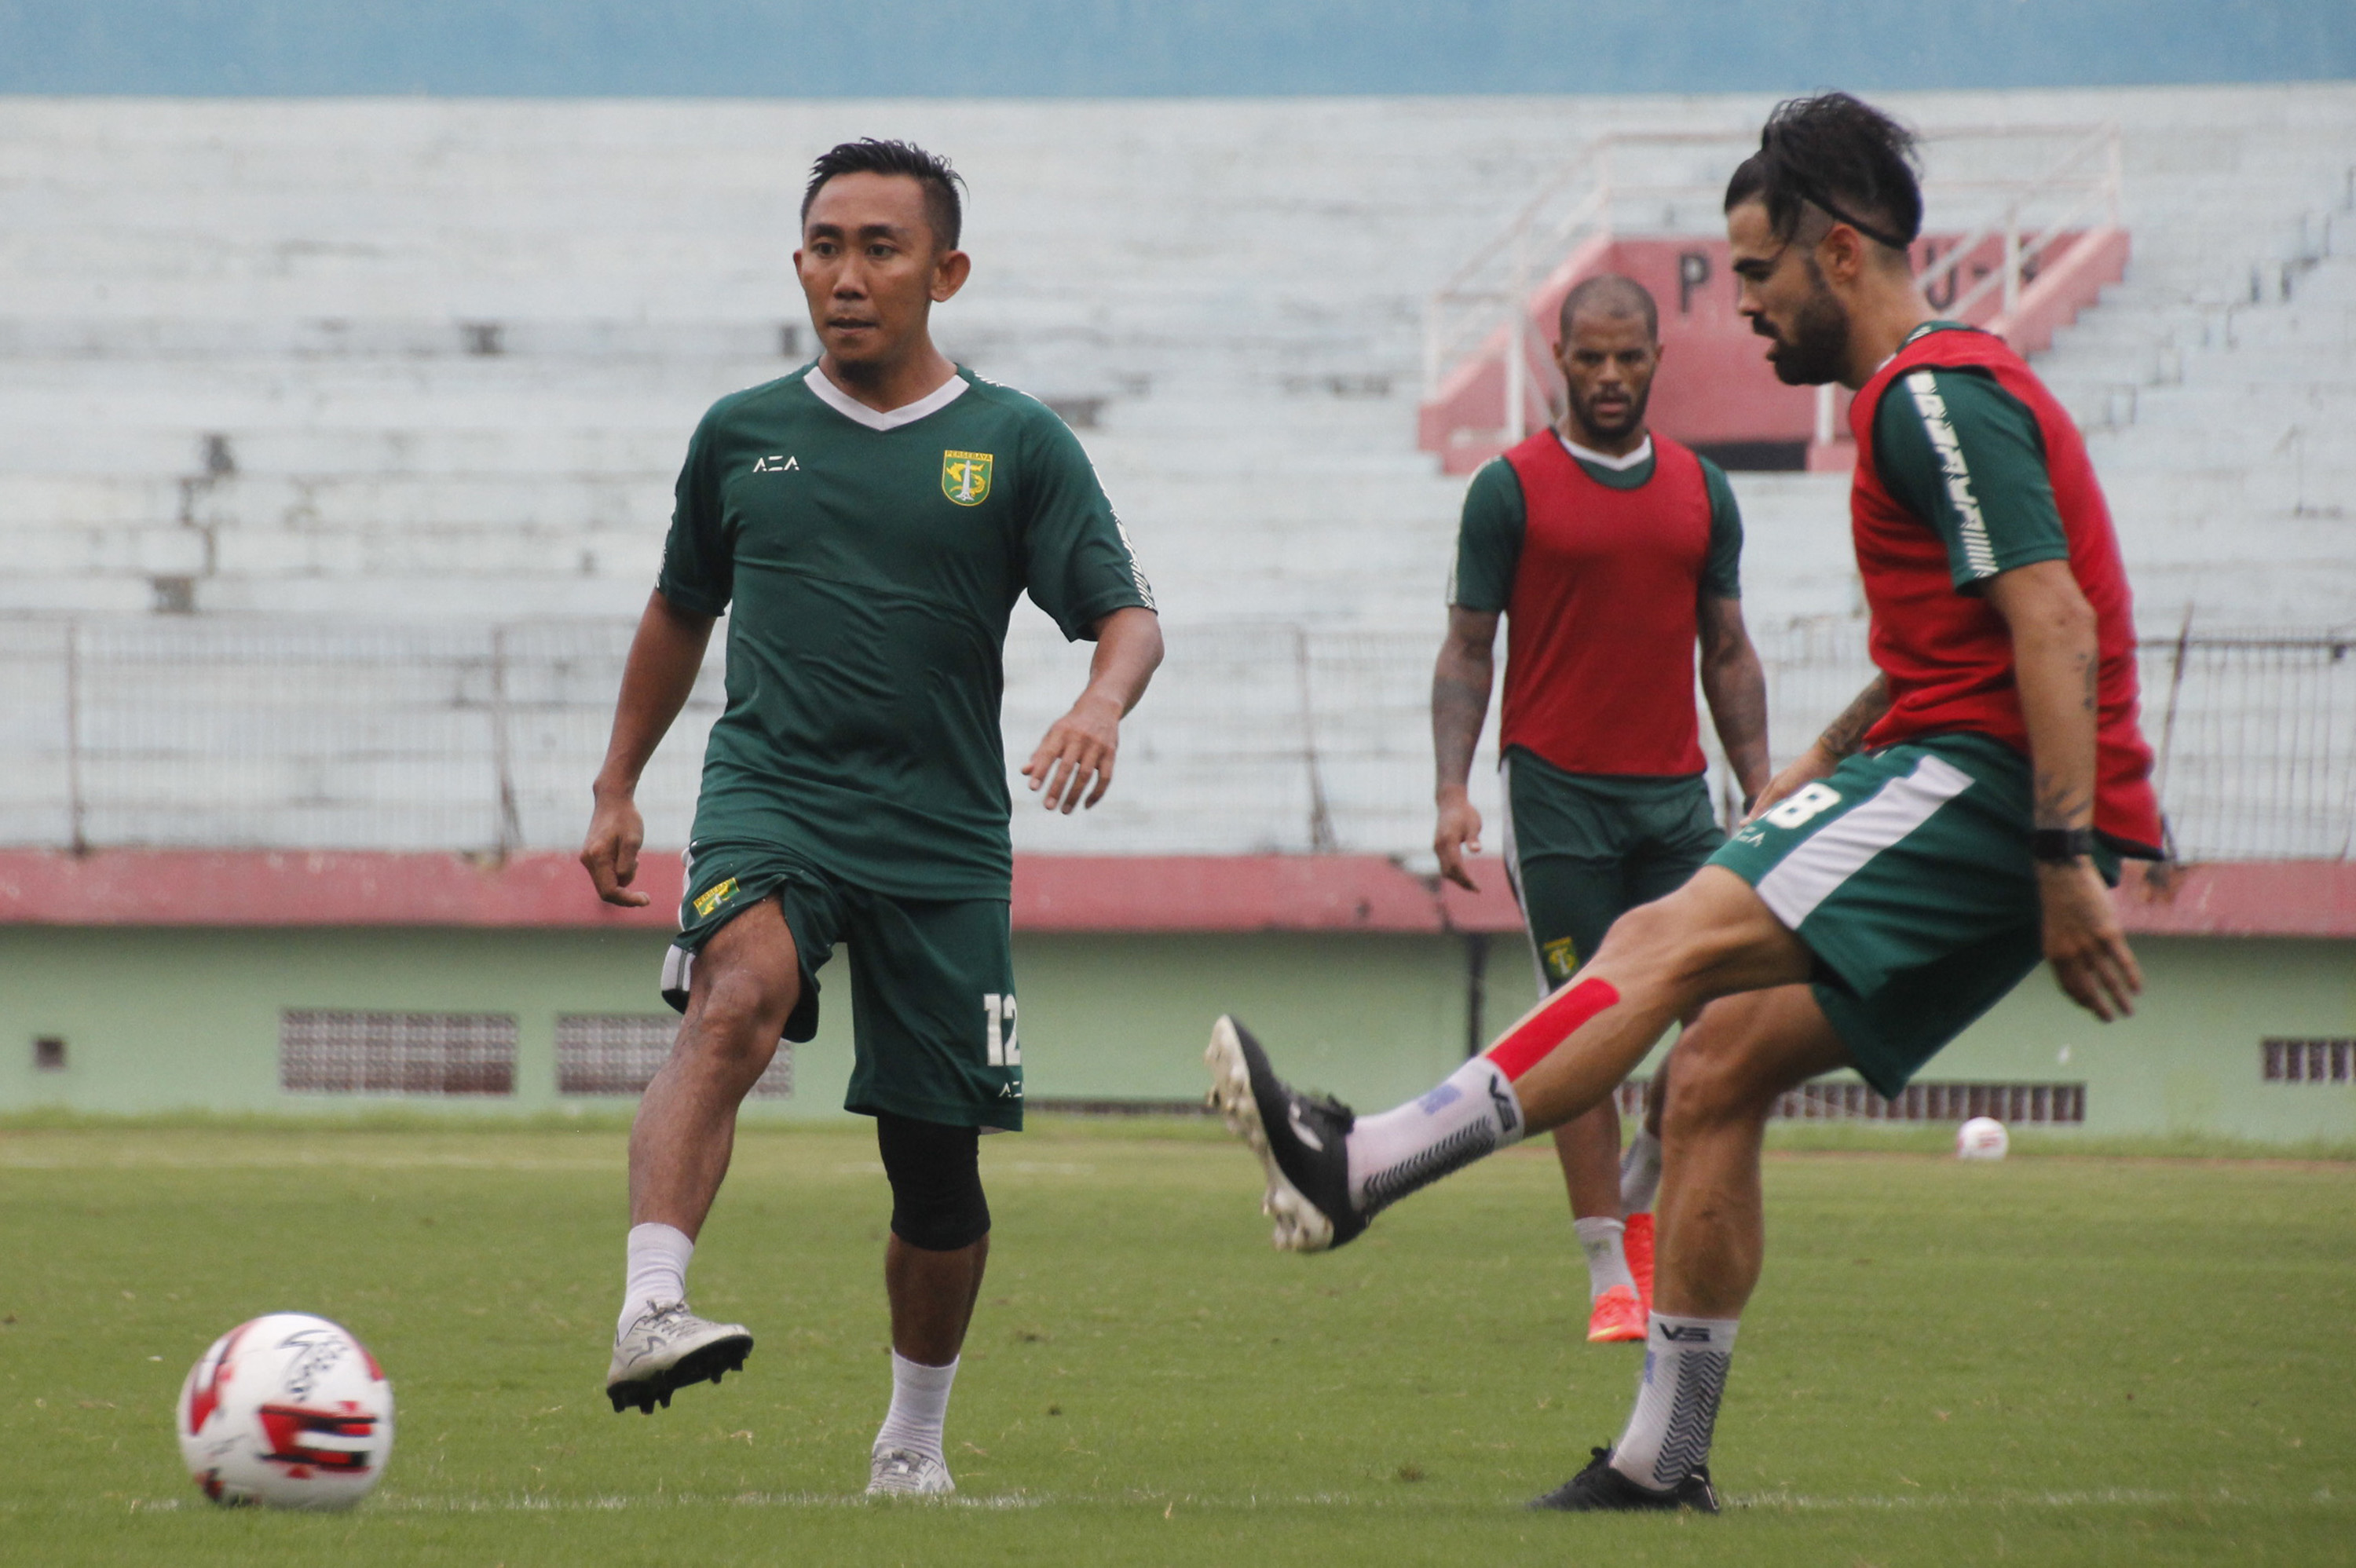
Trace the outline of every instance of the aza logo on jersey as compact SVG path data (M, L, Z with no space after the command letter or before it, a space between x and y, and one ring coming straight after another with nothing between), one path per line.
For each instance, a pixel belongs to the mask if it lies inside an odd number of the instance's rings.
M792 454L767 454L761 457L750 471L755 474L790 472L798 471L799 467L797 455Z
M991 453L944 450L940 487L946 498L960 506L977 506L986 499L991 491L994 460Z

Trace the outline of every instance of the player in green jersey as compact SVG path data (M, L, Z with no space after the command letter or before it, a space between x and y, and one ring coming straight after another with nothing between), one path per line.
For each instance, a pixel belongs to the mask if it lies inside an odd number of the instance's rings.
M728 1168L736 1109L784 1040L809 1040L817 1027L820 970L838 941L851 945L856 1057L846 1108L873 1116L894 1207L885 1264L894 1349L894 1396L871 1456L870 1492L937 1493L954 1489L941 1451L943 1416L988 1253L990 1219L976 1161L980 1131L1021 1128L1023 1087L1010 927L1009 801L1000 735L1002 645L1014 603L1025 591L1069 637L1097 642L1088 685L1023 770L1050 811L1096 805L1111 781L1121 718L1137 703L1162 654L1148 586L1079 443L1045 406L951 364L929 339L928 315L968 278L955 175L942 159L905 144L868 141L838 145L815 164L794 261L823 353L813 367L715 403L691 441L660 575L630 652L582 861L605 901L628 905L644 827L632 796L642 768L689 695L716 617L730 608L725 710L712 731L687 861L688 882L662 991L686 1015L672 1053L643 1097L631 1136L627 1288L606 1387L616 1410L667 1404L674 1389L741 1368L753 1339L741 1325L707 1323L686 1307L684 1276L694 1241Z

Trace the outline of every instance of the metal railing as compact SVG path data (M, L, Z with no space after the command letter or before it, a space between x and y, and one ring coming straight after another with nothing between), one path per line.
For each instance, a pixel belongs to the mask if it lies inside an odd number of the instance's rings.
M156 619L0 619L0 843L75 849L124 847L430 849L498 853L575 848L587 817L587 785L602 756L632 626L620 621L528 622L492 627ZM1431 780L1428 703L1435 637L1423 632L1351 631L1275 622L1167 627L1170 658L1125 730L1119 780L1102 805L1080 820L1046 816L1011 777L1017 848L1106 853L1357 852L1427 860ZM2356 853L2356 630L2300 635L2197 635L2189 630L2142 646L2145 721L2179 852L2187 859L2346 859ZM1828 619L1754 629L1768 676L1772 754L1793 757L1870 677L1862 623ZM1026 621L1009 643L1004 732L1013 766L1084 684L1087 654ZM703 732L721 709L721 660L716 647L681 720L650 764L639 791L652 844L684 843L700 773ZM1494 807L1494 749L1474 766L1475 803Z
M1541 285L1580 245L1618 234L1719 232L1719 199L1733 165L1756 144L1756 127L1723 130L1612 133L1587 144L1429 296L1424 317L1421 395L1429 401L1459 372L1496 361L1504 373L1500 440L1516 443L1530 431L1534 369L1547 357L1531 319L1532 298ZM1925 152L1961 171L1925 181L1926 228L1960 229L1965 237L1926 262L1919 277L1944 314L1972 320L1997 295L1991 317L2009 318L2052 247L2091 215L2115 228L2121 198L2121 130L2115 123L1954 128L1922 132ZM1983 174L1990 149L2015 147L2023 141L2062 144L2033 176L2007 176L2010 155ZM1965 286L1959 272L1986 242L2001 240L2001 263Z

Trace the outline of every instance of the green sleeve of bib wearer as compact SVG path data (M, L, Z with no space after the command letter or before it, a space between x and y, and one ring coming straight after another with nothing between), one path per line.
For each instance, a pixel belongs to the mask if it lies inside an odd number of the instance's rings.
M723 525L719 490L710 464L711 432L717 408L698 423L675 486L675 507L657 587L664 599L678 609L717 617L725 610L733 595L733 556Z
M1740 563L1743 537L1738 502L1727 475L1719 466L1707 457L1698 457L1710 502L1710 537L1699 583L1700 596L1730 599L1740 598Z
M1466 493L1448 598L1451 606L1483 613L1504 613L1510 601L1526 526L1526 507L1518 478L1510 463L1500 456L1477 471Z
M2032 412L1984 371L1949 367L1902 374L1884 391L1873 430L1875 466L1890 494L1936 530L1947 548L1954 586L1969 593L1987 579L2020 566L2069 556L2067 539L2049 478L2040 431Z
M1098 623L1115 610L1131 607L1155 608L1153 597L1127 535L1102 488L1084 448L1062 420L1042 407L1025 424L1022 454L1022 510L1026 587L1033 602L1054 619L1069 641L1091 639Z

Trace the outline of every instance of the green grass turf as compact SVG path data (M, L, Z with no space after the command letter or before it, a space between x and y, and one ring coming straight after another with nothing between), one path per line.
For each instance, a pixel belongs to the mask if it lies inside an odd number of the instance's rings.
M617 1290L624 1161L616 1131L59 1127L0 1133L0 1563L477 1564L1540 1563L1816 1564L2347 1563L2356 1522L2356 1166L2031 1156L1986 1168L1908 1152L1777 1154L1770 1161L1771 1267L1743 1330L1715 1465L1734 1508L1721 1519L1572 1519L1521 1509L1618 1432L1641 1352L1582 1343L1585 1298L1552 1162L1537 1147L1494 1158L1407 1204L1340 1254L1302 1260L1269 1251L1249 1158L1199 1130L1062 1125L985 1143L997 1248L948 1426L958 1503L869 1506L856 1497L888 1384L879 1257L887 1200L871 1142L855 1131L750 1133L694 1268L700 1309L749 1321L760 1340L745 1376L689 1391L654 1419L612 1414L599 1391ZM360 1333L395 1381L401 1427L388 1481L358 1513L319 1518L212 1509L180 1473L169 1423L180 1376L214 1335L272 1309L318 1311Z

